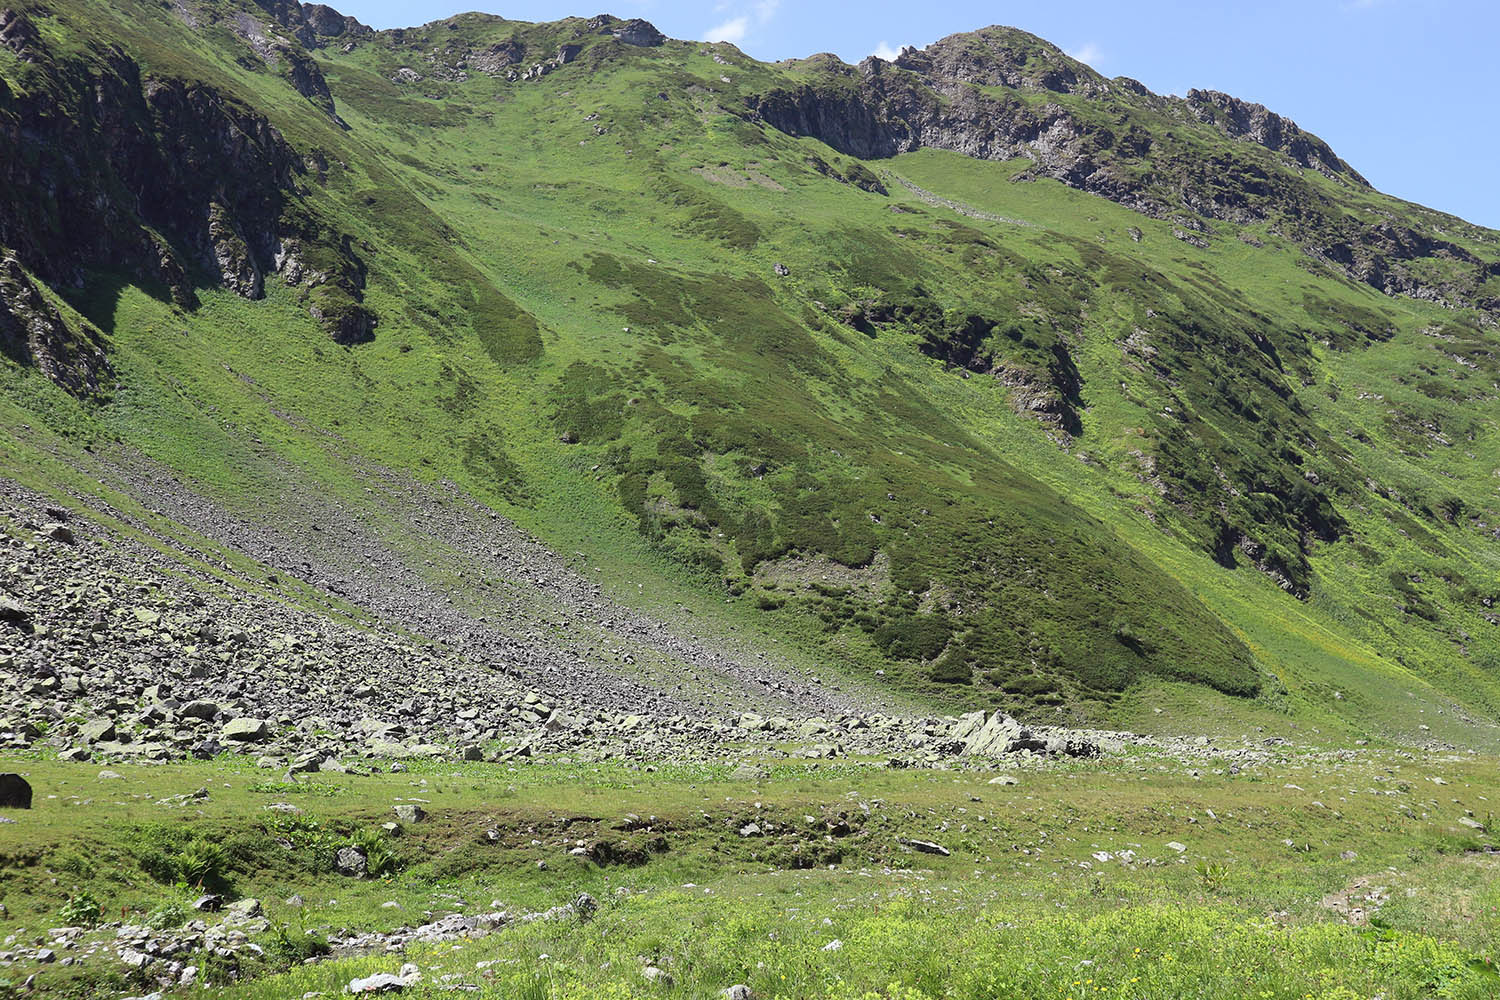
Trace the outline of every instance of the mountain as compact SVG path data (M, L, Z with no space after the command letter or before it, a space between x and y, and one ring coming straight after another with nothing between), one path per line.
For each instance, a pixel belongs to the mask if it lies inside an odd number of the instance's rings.
M453 652L538 623L498 612L476 554L433 525L445 503L491 512L589 571L614 608L675 615L680 636L734 636L743 656L788 665L881 698L1120 726L1296 725L1422 741L1491 739L1500 704L1496 395L1500 234L1379 193L1323 141L1270 110L1211 90L1164 98L1127 78L1108 79L1026 32L996 26L850 66L829 55L766 65L727 45L669 40L647 22L602 16L532 24L472 13L410 29L377 32L323 5L241 0L52 0L0 9L0 417L6 481L92 510L102 526L260 598L407 631ZM579 649L566 681L538 645L516 670L544 690L572 689L612 653L608 641ZM712 663L617 694L710 705ZM416 615L407 585L445 605L444 617ZM392 506L408 487L435 490L433 506ZM515 586L540 586L515 562Z

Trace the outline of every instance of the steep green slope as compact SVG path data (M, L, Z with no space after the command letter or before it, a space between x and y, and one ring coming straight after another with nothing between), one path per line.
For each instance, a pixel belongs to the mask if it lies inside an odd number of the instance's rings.
M0 376L28 419L91 441L135 447L245 510L267 502L286 476L358 500L366 461L458 483L555 543L584 550L623 584L695 588L830 661L942 700L1149 722L1148 700L1299 716L1340 727L1415 733L1438 691L1490 717L1495 707L1493 423L1479 406L1494 394L1494 234L1380 196L1315 138L1208 94L1179 105L1100 77L1030 36L993 29L882 65L759 64L728 46L664 41L638 23L599 18L533 26L475 14L382 34L288 4L181 3L173 7L67 1L0 16L0 129L13 145L4 246L100 329L119 384L108 399L47 388L19 350ZM862 144L926 107L928 141ZM25 474L42 483L63 476L32 452ZM45 189L77 183L92 197L58 204ZM953 84L955 64L990 74ZM1062 121L1068 143L1037 143Z

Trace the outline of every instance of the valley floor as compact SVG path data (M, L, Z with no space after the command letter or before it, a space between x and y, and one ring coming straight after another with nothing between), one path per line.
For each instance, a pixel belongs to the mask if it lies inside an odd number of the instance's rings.
M356 764L343 773L279 777L247 755L163 765L65 763L39 752L0 760L35 789L33 808L0 812L0 995L142 996L158 992L250 998L340 996L358 979L421 997L709 997L722 996L863 998L1344 998L1493 997L1500 988L1500 891L1488 833L1497 761L1468 753L1424 754L1369 748L1329 751L1278 745L1256 754L1130 748L1099 760L956 761L931 768L893 768L884 760L805 761L763 748L716 763L583 762L565 756L501 763ZM193 908L208 894L223 897L217 912Z

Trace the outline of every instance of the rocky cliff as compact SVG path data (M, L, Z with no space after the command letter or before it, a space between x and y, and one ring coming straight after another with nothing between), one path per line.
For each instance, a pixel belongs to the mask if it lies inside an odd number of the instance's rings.
M322 221L297 193L309 166L266 117L206 84L149 73L116 47L85 56L53 52L36 22L44 14L0 10L0 41L26 64L25 91L0 82L0 142L9 152L0 163L0 244L31 272L54 286L78 287L89 271L118 271L192 310L197 304L196 287L219 284L251 300L263 296L266 275L275 274L307 291L309 307L341 344L370 339L376 318L362 306L363 267L346 238Z
M1499 268L1435 234L1440 227L1475 228L1434 214L1428 231L1397 225L1382 216L1350 212L1300 171L1311 171L1337 186L1354 192L1369 190L1368 182L1320 139L1266 108L1216 92L1192 90L1186 99L1157 96L1133 79L1108 79L1039 38L1014 29L995 27L942 39L922 51L907 47L893 62L873 56L852 67L827 54L790 64L795 80L752 95L749 114L788 134L817 138L847 155L879 159L922 148L944 149L988 160L1030 159L1033 165L1021 179L1045 177L1112 200L1153 217L1177 220L1191 239L1207 240L1214 221L1270 224L1293 239L1313 258L1388 294L1407 295L1460 306L1500 309L1500 300L1486 285ZM1437 278L1419 263L1434 256L1454 265Z

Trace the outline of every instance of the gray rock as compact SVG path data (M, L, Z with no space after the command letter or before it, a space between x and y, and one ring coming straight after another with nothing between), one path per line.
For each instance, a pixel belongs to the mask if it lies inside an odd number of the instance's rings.
M220 707L217 703L207 700L197 700L188 703L181 708L181 714L186 717L199 719L205 721L213 721L220 713Z
M400 822L414 824L422 821L427 815L420 805L408 804L395 805L394 812Z
M118 737L114 723L107 719L97 719L84 724L79 728L79 738L88 743L114 742Z
M223 895L209 893L198 897L192 904L192 909L203 912L217 912L223 908L224 904Z
M351 845L339 849L335 856L335 869L341 875L354 878L364 878L368 873L367 858L363 850Z
M946 857L950 856L951 852L942 845L931 841L916 839L900 839L901 844L919 852Z
M260 917L263 911L260 901L254 898L245 898L223 906L226 921L241 921Z
M245 717L232 720L225 725L221 732L222 738L235 742L262 742L270 737L270 728L265 720Z
M0 777L0 808L15 809L30 809L33 795L31 787L27 781L19 775L14 773L2 773Z
M32 612L23 604L7 595L0 594L0 622L4 622L18 626L26 626L30 623Z
M1022 728L1016 720L1002 712L996 711L984 724L968 738L961 752L966 755L998 756L1012 751L1012 746L1020 740L1023 734Z
M643 47L652 47L662 45L666 39L665 35L649 22L636 18L610 25L606 29L617 40L625 44Z
M68 525L56 522L44 524L41 530L41 534L48 538L63 544L71 545L75 544L76 539L73 531Z
M752 782L764 779L769 773L757 766L742 762L730 775L730 780L741 782Z
M598 903L589 893L579 893L572 902L572 906L581 918L586 920L593 916L598 910Z
M741 984L736 984L726 988L723 992L724 1000L755 1000L755 994L748 986Z
M397 993L403 991L410 983L403 977L389 973L377 973L370 976L351 980L346 988L346 992L352 994L364 994Z

